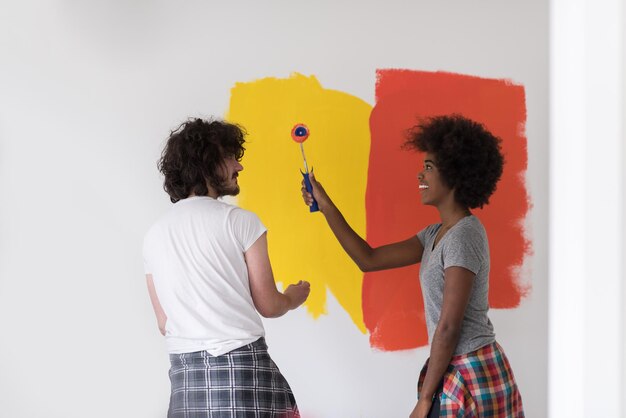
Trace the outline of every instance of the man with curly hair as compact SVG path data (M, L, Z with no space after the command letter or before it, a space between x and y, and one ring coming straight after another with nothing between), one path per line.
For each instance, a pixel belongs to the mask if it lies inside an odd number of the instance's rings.
M425 153L423 169L418 177L422 203L433 206L438 210L441 222L427 227L406 240L373 248L352 229L319 182L311 174L312 194L301 188L305 203L311 205L314 197L329 226L346 252L364 272L395 268L421 263L419 276L424 302L427 328L431 347L430 356L418 378L418 402L409 417L413 418L454 417L509 417L520 418L524 416L521 398L509 362L495 338L494 330L487 314L490 260L487 236L483 224L470 210L487 204L501 176L504 162L499 140L481 125L460 115L430 117L411 130L406 146Z
M150 229L145 237L143 251L147 285L160 332L165 336L170 359L171 394L168 418L255 416L289 418L299 417L296 401L287 382L269 355L260 314L266 317L278 317L299 306L307 299L310 290L307 282L290 285L282 294L276 287L268 254L266 229L257 216L253 213L222 201L220 197L239 194L237 178L243 167L240 162L244 154L245 132L236 125L221 121L194 119L184 123L170 135L158 165L165 178L164 187L173 205Z

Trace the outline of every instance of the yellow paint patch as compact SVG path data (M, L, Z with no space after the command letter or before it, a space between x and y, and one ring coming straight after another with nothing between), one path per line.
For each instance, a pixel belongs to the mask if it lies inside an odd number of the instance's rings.
M257 213L268 229L269 250L275 277L285 285L302 280L311 282L311 294L305 305L315 319L326 312L326 296L327 288L333 294L361 331L365 332L362 311L362 285L363 275L341 248L332 234L321 213L311 213L303 203L300 190L302 177L299 171L303 164L299 145L291 139L291 128L298 123L305 123L311 132L304 145L308 163L353 228L364 238L366 232L365 199L370 142L369 119L372 107L361 99L339 91L324 89L315 77L295 74L286 79L268 78L245 83L237 83L231 91L231 100L227 119L244 127L248 133L245 156L242 162L244 169L239 178L241 192L237 200L241 206Z

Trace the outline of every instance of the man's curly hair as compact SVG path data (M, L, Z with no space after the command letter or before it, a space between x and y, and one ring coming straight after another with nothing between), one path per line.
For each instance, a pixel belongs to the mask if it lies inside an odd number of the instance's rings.
M445 184L455 191L455 200L465 208L481 208L489 202L489 198L494 192L503 171L504 159L500 147L501 140L489 132L483 125L457 114L433 117L424 120L410 130L405 146L433 154L435 158L435 163Z
M215 120L190 119L171 132L158 164L158 169L164 176L164 190L170 195L170 200L174 203L191 195L206 196L208 192L207 183L221 195L225 194L225 180L220 173L220 168L226 158L235 157L238 161L242 158L245 150L244 146L246 133L241 127L227 122Z

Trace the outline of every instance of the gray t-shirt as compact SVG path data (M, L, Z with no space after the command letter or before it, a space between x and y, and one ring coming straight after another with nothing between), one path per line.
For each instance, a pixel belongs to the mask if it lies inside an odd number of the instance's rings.
M458 266L474 272L475 276L467 308L464 315L460 337L454 355L467 354L495 341L495 336L492 324L488 317L488 298L490 262L488 241L485 230L479 219L471 214L457 222L433 248L434 240L442 224L430 225L418 233L418 237L424 248L420 269L420 280L424 301L429 342L431 342L438 323L442 307L444 286L444 270L449 267Z

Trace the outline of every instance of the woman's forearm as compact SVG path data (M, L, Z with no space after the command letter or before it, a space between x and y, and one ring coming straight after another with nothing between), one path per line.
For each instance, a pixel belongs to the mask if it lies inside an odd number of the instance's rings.
M323 213L330 228L333 233L344 250L363 272L371 270L371 259L373 251L372 247L361 237L357 234L347 222L338 208L330 200L324 209Z
M350 226L340 211L332 201L321 185L311 173L311 182L313 190L319 209L323 214L331 230L344 250L363 272L400 267L420 262L423 251L423 247L416 235L406 240L373 248ZM303 182L302 192L305 203L310 206L313 202L313 195L307 191Z
M420 398L424 397L431 398L435 394L443 376L449 365L460 336L460 330L449 328L442 328L438 327L433 337L431 348L430 357L426 374L420 394Z

